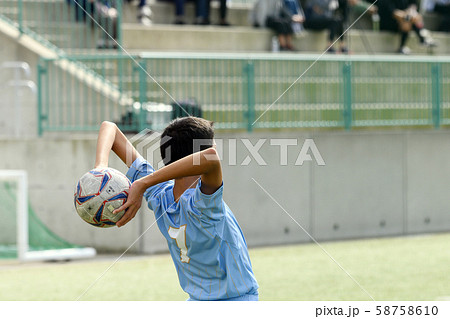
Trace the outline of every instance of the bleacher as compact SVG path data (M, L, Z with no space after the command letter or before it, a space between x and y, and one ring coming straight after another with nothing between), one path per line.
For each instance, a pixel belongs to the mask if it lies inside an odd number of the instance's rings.
M199 26L188 24L180 26L172 24L174 17L174 6L172 2L151 0L150 5L152 12L153 26L144 26L137 23L135 16L135 8L131 6L124 6L124 16L123 35L124 47L134 52L142 51L223 52L269 52L271 48L271 39L274 34L266 28L254 28L249 21L249 15L253 6L252 2L229 1L227 17L232 27L222 27L213 25L218 21L218 1L212 1L211 19L213 24L209 26ZM364 16L354 24L348 33L348 41L351 54L394 54L398 48L399 36L393 33L373 31L372 24L370 17ZM296 37L294 41L297 50L301 53L321 53L327 46L327 31L319 32L306 31ZM445 34L434 32L433 36L440 45L431 51L427 48L420 46L415 36L411 35L408 43L414 54L427 55L445 55L450 54L450 38ZM195 22L193 3L189 1L186 5L186 22ZM435 15L425 14L425 21L430 24L430 29L435 30L437 26ZM348 25L350 25L358 18L352 15Z
M174 25L174 4L168 1L149 0L152 13L152 26L140 25L136 19L137 7L129 3L122 4L121 31L120 37L123 42L124 49L134 52L150 51L205 52L270 52L271 46L272 32L266 28L255 28L250 24L249 17L253 5L251 1L236 0L229 1L227 17L232 26L228 27L215 26L214 22L218 22L218 1L212 1L211 26L199 26L191 24L181 25ZM56 46L70 52L95 48L96 42L102 32L98 27L75 21L74 16L75 7L70 8L64 0L22 0L22 17L26 24L18 27L30 28ZM351 54L395 54L399 41L398 35L386 32L372 31L370 17L364 16L352 26L348 33L348 43ZM294 43L299 53L321 53L327 47L327 33L306 31L295 37ZM450 55L450 40L446 34L435 32L432 34L440 46L431 50L420 46L415 36L411 35L408 44L415 55ZM15 22L19 17L19 8L16 0L5 0L0 3L0 13ZM434 14L425 14L425 23L432 31L436 28L439 21ZM186 22L195 21L193 2L186 2ZM348 24L353 24L356 17L352 17Z

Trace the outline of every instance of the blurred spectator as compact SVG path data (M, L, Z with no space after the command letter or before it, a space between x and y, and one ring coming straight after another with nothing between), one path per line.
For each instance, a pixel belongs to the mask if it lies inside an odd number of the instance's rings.
M194 24L201 25L207 25L211 24L209 16L210 16L210 8L211 0L194 0L195 6L195 19ZM185 3L190 0L173 0L175 7L175 19L174 24L185 24ZM220 0L220 17L218 25L225 26L230 26L226 19L227 11L226 0Z
M291 23L293 31L296 35L302 32L304 28L303 25L305 15L300 2L297 0L284 0L284 4L285 6L291 14L293 16L297 16L301 19L295 19L296 21L293 19Z
M196 19L194 23L200 25L206 25L210 24L208 19L206 17L207 12L206 7L208 3L208 0L195 0L195 11ZM174 0L175 6L175 19L174 24L186 24L184 16L185 11L184 7L187 0Z
M150 8L147 4L147 0L127 0L127 2L133 4L137 5L138 9L137 18L140 23L144 25L148 26L152 24L151 17L151 13L152 13Z
M185 0L174 0L175 8L175 19L174 24L185 24L184 17L184 8Z
M75 20L77 21L81 21L86 22L87 20L87 16L88 14L92 16L94 15L94 0L77 0L75 3L74 0L67 0L67 3L72 6L73 6L75 13Z
M422 16L417 11L417 0L379 0L378 3L380 19L380 29L393 32L400 32L401 38L400 45L398 52L402 54L410 54L410 49L405 45L410 31L413 30L417 35L421 44L428 47L436 45L434 41L429 34L428 30L424 29Z
M76 20L85 22L89 21L92 27L97 27L97 23L103 29L100 33L100 37L97 42L97 48L102 49L117 48L117 23L118 13L116 7L116 0L75 0L67 0L68 4L74 6ZM95 22L91 19L87 19L89 14L95 21Z
M292 14L286 6L284 0L260 0L256 2L252 12L252 22L254 26L259 27L265 26L271 29L276 33L281 51L296 51L292 43L292 34L293 36L292 22L302 23L304 20L303 16Z
M305 12L305 20L304 25L305 29L320 30L329 29L329 35L328 40L327 52L332 53L336 52L332 45L335 40L339 37L340 47L340 52L346 53L349 51L345 45L345 41L343 33L343 17L335 14L339 6L338 0L309 0L306 5Z
M440 15L441 15L442 19L440 23L439 28L438 30L444 32L450 32L450 0L423 0L423 8L424 6L426 12L434 12Z
M211 6L211 0L196 0L201 2L197 5L201 6L199 9L200 24L209 24L211 23L209 17ZM220 1L220 5L219 14L220 15L218 24L222 26L227 26L231 25L227 22L226 18L227 16L227 0L218 0Z

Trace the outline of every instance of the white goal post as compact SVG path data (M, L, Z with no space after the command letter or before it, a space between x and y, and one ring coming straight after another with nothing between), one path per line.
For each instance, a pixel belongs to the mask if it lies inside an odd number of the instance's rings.
M17 224L16 235L17 257L20 261L65 260L94 257L96 254L96 250L90 247L54 249L31 251L29 249L29 230L28 183L28 179L27 172L23 170L0 170L0 182L8 181L12 181L17 184L16 201L16 208Z

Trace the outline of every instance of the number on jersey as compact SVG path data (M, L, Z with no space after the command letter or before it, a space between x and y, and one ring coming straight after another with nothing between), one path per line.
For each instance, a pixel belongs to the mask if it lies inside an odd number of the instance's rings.
M177 245L180 250L180 254L181 262L185 263L189 263L190 259L187 255L187 251L188 251L186 244L186 225L183 225L179 228L169 227L168 233L171 238L175 240Z

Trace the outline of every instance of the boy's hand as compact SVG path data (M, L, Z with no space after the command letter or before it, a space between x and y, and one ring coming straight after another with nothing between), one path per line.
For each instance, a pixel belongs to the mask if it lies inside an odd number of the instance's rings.
M116 214L124 210L126 210L124 214L120 220L115 224L119 227L121 227L128 223L130 220L134 218L142 204L142 200L145 189L137 179L132 185L129 191L129 195L125 204L113 211L113 214Z

